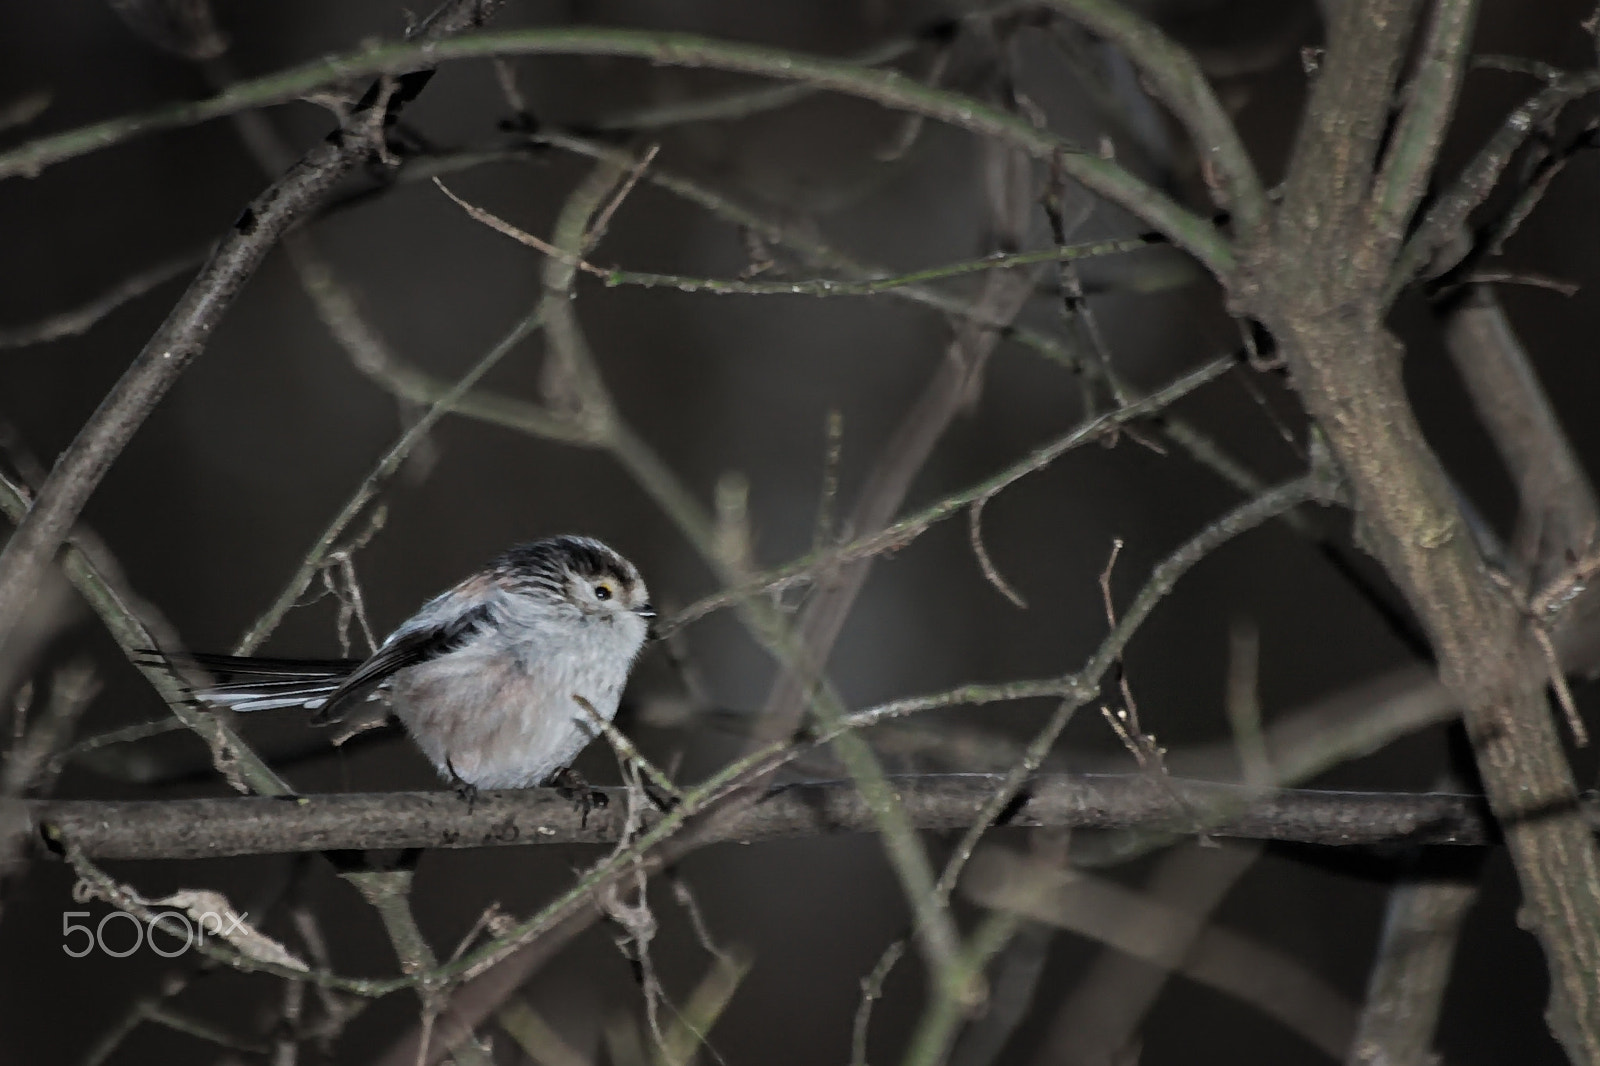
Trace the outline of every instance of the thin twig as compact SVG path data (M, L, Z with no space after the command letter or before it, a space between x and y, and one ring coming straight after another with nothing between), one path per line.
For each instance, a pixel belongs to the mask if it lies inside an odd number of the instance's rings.
M813 573L904 546L931 526L960 512L978 499L993 495L1029 474L1042 469L1068 451L1099 438L1119 426L1159 411L1183 396L1226 374L1234 364L1231 355L1208 363L1134 403L1085 422L1077 428L985 480L949 496L915 514L883 527L881 531L752 577L741 587L708 596L685 608L661 625L662 632L671 632L716 610L732 605L757 594L811 580Z
M897 75L777 49L723 42L682 34L661 34L597 28L550 27L474 34L440 41L382 43L240 83L206 101L173 105L141 116L115 119L33 141L0 154L0 178L41 172L45 167L144 133L187 126L251 108L286 102L356 78L409 73L449 61L541 54L629 56L668 65L697 66L761 75L854 95L890 107L921 113L981 135L999 138L1041 160L1060 156L1062 167L1078 181L1158 227L1219 274L1229 274L1236 264L1231 250L1209 223L1180 207L1166 195L1117 166L1009 114L958 93L917 85Z
M463 376L394 442L319 536L275 600L238 640L233 654L246 655L260 646L299 599L316 574L327 561L345 530L364 510L398 469L412 450L441 418L450 412L455 402L466 393L505 356L542 325L541 309L535 309L526 315Z
M115 310L177 277L200 266L206 257L205 253L190 252L156 264L126 277L81 306L51 315L27 325L0 328L0 349L11 349L44 343L86 332Z
M571 697L589 719L603 734L614 750L619 761L636 766L647 778L668 796L676 798L681 796L681 791L667 775L642 755L631 741L594 707L591 702L580 694L573 693Z
M1021 595L1006 581L995 566L984 545L982 536L981 521L982 510L990 497L983 496L974 501L969 508L969 543L986 579L1003 596L1020 609L1026 609L1028 605Z
M204 712L193 706L187 683L171 669L148 661L148 649L176 647L169 627L130 588L110 552L94 533L80 526L71 533L61 554L61 566L71 583L91 606L125 655L141 671L180 722L193 731L208 745L214 767L237 788L263 794L291 794L293 790L242 741L224 716ZM0 511L15 523L27 512L33 496L27 486L0 472Z
M224 235L170 314L56 462L32 506L0 553L0 644L17 623L44 570L66 540L82 508L131 437L191 361L199 355L236 296L278 240L293 224L320 205L339 181L383 142L387 107L359 114L338 136L318 144L244 210L237 224ZM425 44L433 46L440 35L471 27L500 0L449 0L426 21ZM187 113L191 105L177 105L176 111Z

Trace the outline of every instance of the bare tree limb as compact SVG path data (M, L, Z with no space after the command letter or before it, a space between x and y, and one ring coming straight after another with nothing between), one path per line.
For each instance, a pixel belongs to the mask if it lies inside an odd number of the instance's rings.
M1429 860L1421 859L1391 890L1376 962L1369 977L1365 1004L1345 1062L1349 1066L1428 1066L1438 1060L1433 1051L1436 1030L1461 925L1477 897L1477 863L1458 864L1467 868L1455 874L1428 872Z
M1516 578L1531 590L1543 586L1588 550L1600 529L1600 509L1588 478L1554 412L1527 354L1491 289L1476 285L1445 312L1445 341L1477 412L1507 467L1520 498L1518 520L1511 553L1520 571Z
M203 713L190 702L190 694L183 680L165 666L148 662L140 653L156 647L176 649L177 643L169 628L130 588L107 547L90 531L79 526L69 533L59 561L69 581L90 606L122 650L166 702L174 716L206 742L214 766L226 777L231 774L252 791L267 795L292 793L292 789L241 740L223 715ZM33 497L29 487L0 473L0 512L13 522L22 520Z
M574 843L615 844L624 825L625 789L604 789L611 806L587 814L552 788L483 793L471 807L453 792L345 793L293 798L235 797L149 801L93 800L28 801L29 817L52 846L70 844L95 859L177 859L344 849L453 848ZM1480 846L1498 839L1481 797L1439 793L1368 793L1262 789L1174 778L1171 789L1194 810L1239 808L1240 812L1206 832L1219 836L1340 846L1387 844ZM1027 780L1007 826L1064 826L1101 829L1137 827L1192 834L1194 814L1174 804L1173 791L1144 774L1045 774ZM875 830L874 812L850 782L818 782L761 789L738 817L719 824L716 836L699 842L756 840ZM900 775L891 778L917 830L965 829L974 809L992 794L1003 774ZM1587 806L1575 811L1593 831L1597 813ZM654 826L662 816L646 813L645 826Z
M1429 265L1434 256L1461 233L1472 211L1489 196L1512 157L1535 131L1542 128L1571 103L1600 89L1600 69L1559 77L1509 114L1484 146L1431 207L1397 256L1384 297L1391 299Z
M437 966L437 958L417 924L411 898L413 875L410 869L346 871L340 875L355 886L365 901L376 910L405 973L425 973ZM493 1066L493 1058L479 1046L469 1028L464 1038L453 1045L457 1061L463 1066ZM416 987L423 1014L423 1029L431 1029L443 1005L442 990L426 983Z
M1317 242L1336 232L1345 233L1365 206L1396 77L1422 0L1369 0L1340 3L1329 29L1330 48L1319 70L1290 161L1279 218L1284 227L1279 250L1290 257L1313 257ZM1350 266L1321 263L1330 257L1324 254L1306 260L1334 272Z
M1523 919L1540 939L1553 977L1549 1023L1572 1057L1586 1063L1600 1062L1600 850L1578 813L1576 786L1553 724L1544 689L1549 667L1525 615L1492 577L1470 535L1457 498L1411 411L1401 379L1399 342L1385 329L1386 287L1373 269L1351 270L1352 255L1376 238L1346 206L1368 170L1388 112L1388 85L1405 49L1413 5L1407 0L1345 0L1327 66L1304 121L1282 216L1284 235L1253 278L1246 304L1276 336L1301 395L1347 475L1364 545L1379 559L1429 633L1443 681L1460 698L1485 788L1505 831L1524 893Z
M340 56L331 56L272 75L243 82L204 102L178 104L141 116L113 120L34 141L0 155L0 178L37 173L47 166L143 133L192 125L245 109L287 102L354 78L414 73L453 60L539 54L608 55L635 57L666 65L713 68L801 82L922 114L1010 144L1041 160L1057 159L1071 177L1159 228L1218 274L1230 274L1236 262L1230 248L1211 225L1120 167L1005 112L963 95L917 84L897 73L864 69L854 64L756 46L715 41L690 35L591 28L556 28L504 31L422 42L390 42Z
M1191 53L1173 43L1154 25L1117 0L1049 0L1049 6L1120 46L1151 85L1155 95L1177 116L1189 131L1204 172L1221 194L1222 205L1231 212L1244 244L1260 239L1267 216L1267 198L1259 176L1238 134Z
M1372 238L1365 251L1372 263L1387 267L1404 236L1408 223L1425 190L1457 98L1476 19L1478 0L1436 0L1416 73L1406 88L1405 107L1376 179L1369 227Z
M1520 343L1491 290L1477 285L1450 301L1445 313L1445 338L1477 412L1508 467L1521 499L1512 555L1516 582L1534 589L1551 580L1581 554L1595 536L1597 509L1593 492ZM1435 1061L1434 1040L1460 927L1477 896L1478 863L1446 863L1415 857L1389 894L1384 925L1357 1032L1346 1059L1347 1066L1424 1066Z
M1132 956L1179 973L1227 993L1278 1020L1333 1058L1343 1054L1355 1022L1355 1008L1326 982L1287 955L1226 929L1199 923L1184 910L1159 904L1113 882L1090 875L1056 871L996 847L980 855L963 888L973 901L1089 935Z

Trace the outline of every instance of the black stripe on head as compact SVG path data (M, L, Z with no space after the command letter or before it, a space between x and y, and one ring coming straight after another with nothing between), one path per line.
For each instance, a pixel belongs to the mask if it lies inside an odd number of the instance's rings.
M562 535L516 546L503 553L491 565L492 569L510 579L544 586L554 591L563 588L568 575L587 581L609 577L625 587L630 587L639 580L636 568L612 549L594 538L571 535Z

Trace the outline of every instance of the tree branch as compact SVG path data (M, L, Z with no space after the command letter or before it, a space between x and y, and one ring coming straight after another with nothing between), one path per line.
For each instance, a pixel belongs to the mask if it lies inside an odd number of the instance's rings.
M1466 863L1465 875L1428 871L1426 859L1412 862L1404 877L1391 890L1377 957L1368 982L1366 1000L1346 1059L1346 1066L1418 1066L1437 1061L1432 1049L1461 926L1477 897L1478 863Z
M1235 128L1190 51L1174 44L1160 29L1117 0L1048 0L1049 6L1119 46L1148 81L1156 97L1169 108L1189 132L1207 178L1220 186L1222 205L1230 211L1246 245L1261 236L1267 215L1267 199L1261 180Z
M1600 89L1600 69L1559 77L1508 114L1486 144L1431 207L1404 246L1390 274L1385 300L1390 300L1419 273L1429 268L1431 260L1461 232L1473 210L1488 198L1515 152L1538 130L1545 128L1567 105Z
M389 104L395 94L392 88L333 137L310 150L290 170L245 208L163 323L57 461L30 510L0 553L0 646L25 609L46 565L54 558L86 502L120 452L189 363L204 349L209 337L278 239L297 221L322 203L340 179L382 145ZM428 35L455 31L481 21L501 0L449 0L414 33Z
M332 56L240 84L203 102L177 104L140 116L121 118L36 140L0 155L0 179L21 174L33 175L50 165L144 133L192 125L250 108L285 103L354 78L413 73L447 61L541 54L632 56L663 65L719 69L806 83L934 118L985 136L997 137L1041 160L1058 159L1063 170L1079 182L1156 227L1220 275L1232 272L1234 255L1212 225L1120 167L1008 113L967 96L921 85L897 72L865 69L850 63L757 46L716 41L691 35L591 28L538 28L478 34L442 41L382 43L356 52Z
M1600 507L1584 470L1554 412L1529 358L1492 290L1476 285L1445 312L1445 341L1475 409L1505 463L1519 496L1519 515L1511 552L1519 571L1516 577L1532 590L1551 580L1587 551L1600 531Z
M148 608L130 588L110 552L94 533L78 526L69 533L60 557L61 569L122 650L151 684L180 722L194 731L206 743L216 770L254 792L267 795L292 793L292 789L246 745L222 715L204 713L192 705L186 684L166 666L145 662L139 653L155 647L176 648L176 641L166 637L164 621L147 622ZM14 523L26 516L32 497L29 487L0 473L0 512Z
M51 848L71 845L95 859L184 859L345 849L458 848L577 843L616 843L626 818L626 789L600 789L611 805L587 813L552 788L482 792L471 806L451 791L159 800L28 801L28 815ZM1456 794L1271 790L1177 778L1164 783L1144 773L1099 775L1043 774L1029 779L1006 826L1049 826L1106 829L1136 827L1192 834L1195 810L1225 809L1239 812L1206 831L1210 835L1335 846L1388 845L1483 846L1498 839L1482 797ZM876 830L875 814L853 783L836 781L777 786L757 793L737 817L718 824L716 835L696 842L738 842ZM891 775L912 826L921 830L965 829L975 809L1004 781L1001 774ZM1586 804L1580 813L1591 828L1600 824L1596 810ZM663 817L651 811L643 816L647 831Z
M1406 227L1425 190L1458 95L1479 0L1436 0L1418 71L1409 84L1404 109L1375 185L1370 229L1373 239L1367 250L1371 262L1387 266L1405 235Z
M1317 241L1347 230L1367 201L1375 162L1387 119L1392 90L1422 0L1367 0L1340 4L1329 32L1330 46L1317 77L1291 159L1280 215L1285 253L1320 263L1328 256L1314 256ZM1349 263L1324 264L1329 270L1343 270Z
M1265 257L1244 303L1277 337L1296 386L1347 475L1364 545L1379 559L1428 632L1443 682L1460 698L1484 786L1505 833L1524 894L1523 919L1540 939L1552 972L1551 1027L1575 1060L1600 1063L1600 850L1577 811L1577 791L1544 694L1549 667L1526 615L1492 578L1471 537L1459 501L1410 408L1401 373L1402 347L1383 325L1388 305L1385 270L1351 266L1377 237L1344 205L1370 159L1387 110L1387 83L1378 74L1395 69L1408 41L1398 30L1414 13L1410 0L1346 0L1325 79L1315 94L1294 164L1284 218L1285 236Z

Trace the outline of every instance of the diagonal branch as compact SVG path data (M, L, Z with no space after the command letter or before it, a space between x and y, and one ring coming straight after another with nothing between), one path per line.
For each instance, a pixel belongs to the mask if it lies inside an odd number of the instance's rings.
M1519 581L1532 590L1553 579L1590 548L1600 527L1600 507L1585 472L1543 389L1528 355L1491 288L1476 285L1445 311L1444 338L1474 407L1506 465L1519 496L1519 514L1511 551Z
M199 736L209 748L215 768L242 787L263 795L290 794L293 789L256 755L220 715L203 712L190 703L190 693L180 677L164 666L147 662L141 653L156 647L176 648L162 621L146 621L151 610L128 586L111 553L94 533L80 526L69 533L59 562L69 581L100 618L110 635L168 705L175 717ZM15 523L26 514L32 498L29 487L0 473L0 512Z
M1507 839L1524 897L1523 922L1540 940L1551 975L1550 1027L1575 1061L1600 1063L1600 850L1579 814L1577 786L1551 717L1545 686L1555 654L1549 639L1493 577L1470 534L1468 520L1410 405L1401 373L1402 346L1384 326L1394 265L1362 261L1362 250L1380 240L1349 210L1353 194L1365 183L1388 108L1388 87L1404 53L1416 5L1407 0L1345 0L1323 83L1315 92L1291 169L1283 239L1266 254L1244 303L1273 333L1304 402L1346 474L1364 545L1378 559L1427 631L1443 683L1459 698L1484 788Z
M1365 1003L1345 1061L1348 1066L1398 1066L1436 1061L1433 1049L1438 1021L1462 924L1478 895L1476 856L1414 856L1390 893L1376 961L1369 978Z
M1049 6L1118 45L1140 71L1156 95L1186 127L1196 147L1206 174L1218 183L1224 207L1230 211L1245 245L1261 237L1267 218L1267 199L1259 176L1229 116L1225 112L1191 52L1174 43L1154 25L1117 0L1048 0Z
M335 136L311 149L281 178L249 204L217 246L167 318L55 464L28 513L0 553L0 645L25 609L44 569L55 556L88 499L124 447L188 364L204 350L210 335L276 242L293 224L322 204L339 180L382 145L391 99L397 107L421 86L415 81L405 93L392 85ZM432 36L466 29L479 23L501 0L449 0L417 32Z
M1388 264L1405 235L1408 223L1424 192L1458 96L1477 12L1478 0L1436 0L1417 72L1406 89L1405 107L1375 183L1369 232L1373 235L1366 251L1373 263Z
M1437 253L1458 236L1474 209L1490 195L1513 155L1537 131L1546 127L1568 104L1600 90L1600 69L1559 77L1508 114L1485 145L1431 207L1404 246L1391 271L1385 299L1390 299L1429 265Z

